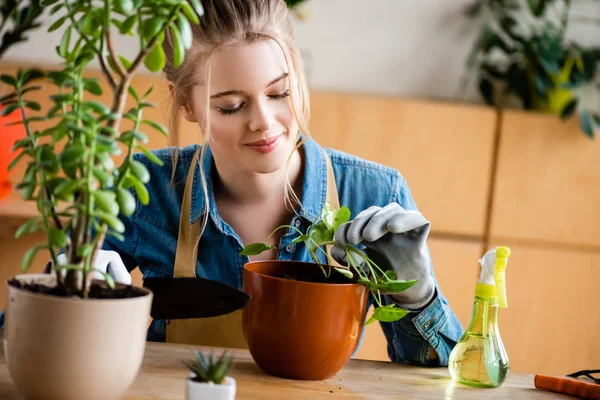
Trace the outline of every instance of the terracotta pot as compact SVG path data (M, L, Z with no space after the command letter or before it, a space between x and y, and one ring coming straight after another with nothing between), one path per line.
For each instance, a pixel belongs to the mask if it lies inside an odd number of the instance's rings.
M21 393L30 399L65 400L106 400L119 398L131 384L138 373L144 353L152 293L144 289L147 294L141 297L122 299L86 299L66 298L29 292L7 284L6 313L4 339L4 350L12 379ZM55 276L47 274L28 274L15 277L21 282L40 283L50 286L55 285Z
M317 264L288 261L261 261L247 263L244 268L244 291L253 296L243 311L243 329L250 353L259 367L269 374L280 377L307 380L319 380L332 377L344 366L356 348L362 331L368 295L368 290L363 286L356 284L313 283L280 278L276 276L282 272L290 274L309 271L312 275L317 276L322 273Z

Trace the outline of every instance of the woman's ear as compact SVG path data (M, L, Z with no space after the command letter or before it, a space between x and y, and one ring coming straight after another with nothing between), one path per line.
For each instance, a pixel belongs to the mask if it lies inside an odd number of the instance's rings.
M168 83L168 89L173 101L177 103L182 104L179 108L181 111L184 118L189 122L198 122L194 114L189 106L187 101L180 103L177 98L178 95L175 88L174 84L170 81Z

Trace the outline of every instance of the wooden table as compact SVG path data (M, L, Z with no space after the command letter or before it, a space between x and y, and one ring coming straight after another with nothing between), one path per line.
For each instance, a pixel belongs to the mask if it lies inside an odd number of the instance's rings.
M510 373L502 388L492 389L475 389L454 383L449 376L447 368L422 368L385 362L350 360L341 372L331 379L323 381L299 381L276 378L263 373L256 365L247 351L235 349L236 362L231 374L237 381L237 399L281 400L332 399L405 399L434 400L473 399L481 400L494 399L512 400L525 399L572 399L572 397L560 395L535 389L533 385L533 375ZM191 346L156 343L148 343L141 371L125 396L122 400L155 399L184 399L186 377L188 372L179 360L191 358ZM12 382L2 348L0 350L0 399L7 400L23 399Z

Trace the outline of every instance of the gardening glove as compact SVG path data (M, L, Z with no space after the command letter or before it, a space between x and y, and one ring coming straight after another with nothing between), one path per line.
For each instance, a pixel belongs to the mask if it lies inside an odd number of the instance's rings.
M104 276L100 272L109 273L115 282L130 285L131 283L131 277L120 256L117 252L108 250L99 250L93 262L93 268L92 277L95 279L104 280ZM63 265L67 264L67 259L64 253L57 256L58 265Z
M391 203L382 208L374 206L367 209L358 214L355 219L339 226L335 233L335 241L341 246L361 244L365 246L368 257L376 263L383 271L393 270L399 280L419 280L412 287L400 293L388 294L401 307L412 310L419 310L426 306L435 295L435 284L430 272L430 258L425 244L430 228L430 224L419 211L406 210L396 203ZM334 245L331 251L332 257L341 264L346 263L344 250Z

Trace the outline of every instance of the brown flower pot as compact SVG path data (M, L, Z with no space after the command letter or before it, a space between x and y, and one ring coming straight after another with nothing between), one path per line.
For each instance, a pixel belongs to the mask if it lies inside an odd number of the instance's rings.
M316 283L286 279L278 277L282 272L289 275L303 274L307 273L317 278L323 276L318 264L289 261L260 261L247 263L244 268L244 291L253 296L243 311L243 329L250 353L259 367L271 375L286 378L309 380L322 380L333 376L344 366L356 348L362 331L368 295L368 290L363 286L352 283L335 284L331 283Z
M87 299L60 297L30 292L7 284L6 313L4 340L4 350L12 379L21 393L28 399L63 400L106 400L119 398L132 383L139 370L144 353L152 293L144 289L146 296L121 299ZM48 286L55 286L55 276L47 274L28 274L15 277L23 283L39 283Z

